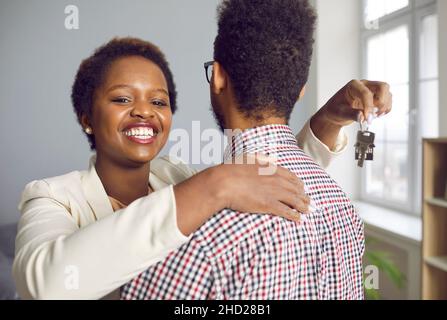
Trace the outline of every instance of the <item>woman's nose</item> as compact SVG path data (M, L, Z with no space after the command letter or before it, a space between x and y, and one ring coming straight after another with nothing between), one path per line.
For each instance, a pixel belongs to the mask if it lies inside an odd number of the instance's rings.
M139 101L134 104L131 113L132 116L143 118L148 118L153 117L155 116L154 107L150 102L144 101Z

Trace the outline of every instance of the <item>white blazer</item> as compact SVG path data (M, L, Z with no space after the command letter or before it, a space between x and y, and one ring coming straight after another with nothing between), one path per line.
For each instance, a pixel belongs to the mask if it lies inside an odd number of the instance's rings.
M156 192L135 201L124 209L114 212L108 197L95 169L93 155L88 171L74 171L64 175L31 182L25 187L19 206L21 213L16 241L16 252L13 267L13 274L19 295L25 299L96 299L107 297L118 298L118 288L152 265L161 260L171 251L185 243L189 238L182 234L178 228L176 218L176 206L173 189L174 185L192 176L196 172L184 164L172 161L167 157L159 158L152 161L149 182ZM347 144L347 137L343 132L338 139L336 152L331 151L315 137L308 122L298 136L298 144L318 162L323 166L327 166L333 157L342 152Z

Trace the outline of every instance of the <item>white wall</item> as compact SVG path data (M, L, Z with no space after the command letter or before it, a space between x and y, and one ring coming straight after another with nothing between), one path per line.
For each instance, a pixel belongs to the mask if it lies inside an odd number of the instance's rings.
M331 96L349 81L360 77L360 21L359 17L361 1L355 0L316 0L316 8L318 13L317 38L315 57L316 61L316 100L318 106L323 106ZM333 162L328 171L352 199L357 199L359 195L360 177L360 172L354 159L354 138L359 126L354 124L347 131L350 139L347 151Z
M439 116L440 120L439 124L440 134L441 137L447 137L447 38L446 34L447 28L447 1L443 0L438 0L438 4L439 38L439 92L440 96L439 97L440 111Z

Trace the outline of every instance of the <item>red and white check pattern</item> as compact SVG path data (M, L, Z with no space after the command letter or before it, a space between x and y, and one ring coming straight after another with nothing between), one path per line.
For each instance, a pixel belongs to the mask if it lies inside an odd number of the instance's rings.
M347 196L330 176L297 146L296 140L289 126L270 125L248 130L234 137L226 152L226 156L258 152L277 157L279 165L289 169L302 179L316 208L300 224L269 215L245 214L226 209L214 215L193 235L192 239L161 262L148 269L123 287L121 293L121 299L307 299L364 299L362 280L362 258L364 251L363 223Z

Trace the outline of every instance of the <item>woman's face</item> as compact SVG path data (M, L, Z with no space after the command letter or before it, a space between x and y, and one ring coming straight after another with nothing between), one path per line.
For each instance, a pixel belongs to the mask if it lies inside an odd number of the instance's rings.
M97 153L110 158L124 165L136 166L146 163L155 158L167 141L171 125L172 115L166 80L160 68L150 60L137 56L119 58L113 62L106 73L103 84L95 92L92 114L91 125L95 139Z

